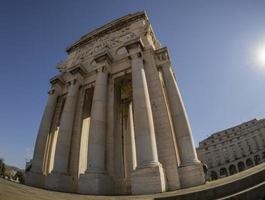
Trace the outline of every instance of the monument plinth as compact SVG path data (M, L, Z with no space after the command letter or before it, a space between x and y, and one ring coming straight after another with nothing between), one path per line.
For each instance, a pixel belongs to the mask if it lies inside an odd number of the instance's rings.
M61 191L88 194L149 194L175 190L186 187L204 184L205 180L201 164L198 160L194 146L190 126L183 102L175 78L166 46L162 48L155 35L145 12L138 12L121 18L107 24L85 35L67 49L68 57L65 62L58 64L59 75L51 79L51 90L38 133L31 169L26 175L26 184Z

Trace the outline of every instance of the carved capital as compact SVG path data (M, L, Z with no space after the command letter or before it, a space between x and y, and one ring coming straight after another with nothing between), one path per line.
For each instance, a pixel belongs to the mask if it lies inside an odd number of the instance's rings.
M59 61L56 66L56 67L60 72L64 72L66 70L67 66L66 62L64 61Z
M155 50L155 55L156 63L160 66L169 66L170 64L169 54L167 49L168 48L165 47Z
M109 52L107 51L103 52L102 53L97 55L94 59L97 64L105 64L110 65L112 63L113 59Z
M130 41L130 43L125 44L125 47L129 53L129 54L128 58L131 59L138 58L142 58L142 52L144 49L144 47L141 39L139 38L136 40Z
M127 57L131 60L132 59L138 58L142 58L142 52L137 52L133 54L131 54Z
M144 46L142 41L141 38L138 38L136 39L124 44L124 46L131 55L131 53L140 52L144 50Z
M87 74L87 70L85 68L82 64L78 64L73 66L69 69L69 73L75 76L75 75L79 75L83 77Z
M61 87L61 88L65 85L65 81L63 79L60 75L58 75L50 79L50 82L52 86L53 87L57 85Z
M101 66L100 66L96 69L96 73L102 72L103 73L107 73L108 75L109 71L109 68L107 66L103 65Z
M48 93L50 95L56 94L55 93L55 88L54 90L53 88L49 90Z
M80 80L77 78L73 78L73 79L67 82L67 85L68 87L78 85L80 84Z

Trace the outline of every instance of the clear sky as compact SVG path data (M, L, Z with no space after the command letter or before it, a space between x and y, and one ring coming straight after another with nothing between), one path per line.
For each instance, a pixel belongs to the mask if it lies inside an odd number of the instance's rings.
M192 127L194 138L196 144L212 133L251 119L265 117L265 68L259 67L255 60L256 48L265 43L265 0L257 0L208 0L146 1L142 0L136 1L122 0L118 1L58 0L43 1L39 0L0 0L0 141L0 157L4 158L7 163L23 168L26 158L31 158L38 128L44 107L46 103L49 86L49 79L58 73L55 67L58 62L66 58L65 48L78 39L84 34L116 18L138 11L146 10L158 38L162 44L168 47Z

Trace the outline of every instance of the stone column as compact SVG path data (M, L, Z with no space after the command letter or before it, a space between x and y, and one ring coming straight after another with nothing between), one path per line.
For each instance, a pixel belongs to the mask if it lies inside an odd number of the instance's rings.
M87 169L85 173L80 175L79 184L79 193L88 194L112 194L112 184L111 180L106 171L105 154L106 149L106 144L107 106L107 98L108 76L108 72L107 67L109 66L104 65L97 70L96 80L92 105L91 112L91 118L89 132L88 154L87 165Z
M36 176L44 176L44 168L45 154L47 146L47 143L51 126L56 106L59 93L61 88L54 86L53 86L51 90L47 93L49 94L48 101L45 108L40 125L37 138L36 141L33 158L32 161L32 167L26 177L26 184L31 185L42 187L43 187L44 183L42 179L44 178Z
M106 140L105 142L106 134L106 114L107 108L106 110L107 104L107 81L108 75L107 70L101 69L97 71L97 75L94 93L91 114L91 123L89 131L88 155L87 172L101 173L105 171L105 152Z
M182 187L190 187L198 185L205 183L205 179L203 170L200 161L198 160L193 140L190 126L181 95L171 68L170 65L164 65L162 68L167 95L170 109L177 143L179 153L180 163L179 171L180 179Z
M71 144L71 138L74 120L76 105L79 88L80 85L77 79L75 79L71 81L70 80L69 85L68 92L63 110L61 118L56 149L53 172L57 173L61 173L68 174L68 168L69 156Z
M54 168L51 173L47 178L46 187L50 189L62 191L72 191L71 185L72 181L69 172L69 162L71 143L71 139L74 121L76 106L77 98L80 85L79 81L76 79L74 79L67 84L69 84L68 91L66 99L61 118L56 147L55 153L54 164Z
M51 89L48 93L49 95L47 104L44 111L40 125L36 142L35 146L33 159L32 162L32 167L31 172L43 173L44 158L46 145L51 125L57 101L58 96L58 92L54 89Z
M128 113L130 128L130 132L131 149L132 165L132 169L135 170L137 166L136 150L135 143L135 137L134 124L132 102L130 102L129 105L129 115Z
M130 54L132 73L133 99L134 122L135 134L135 138L137 161L137 168L132 174L131 180L132 184L132 194L144 194L164 192L166 189L166 185L164 171L161 164L159 163L158 158L153 119L150 100L145 74L140 42L136 42L136 43L128 45L127 48Z

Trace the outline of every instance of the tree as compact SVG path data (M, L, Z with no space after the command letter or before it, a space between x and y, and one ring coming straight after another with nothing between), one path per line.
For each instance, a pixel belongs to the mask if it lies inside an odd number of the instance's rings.
M6 168L5 165L4 161L1 157L0 160L0 177L4 177Z
M12 178L16 180L18 177L19 182L22 184L26 183L25 182L24 174L20 171L17 171L14 177Z

